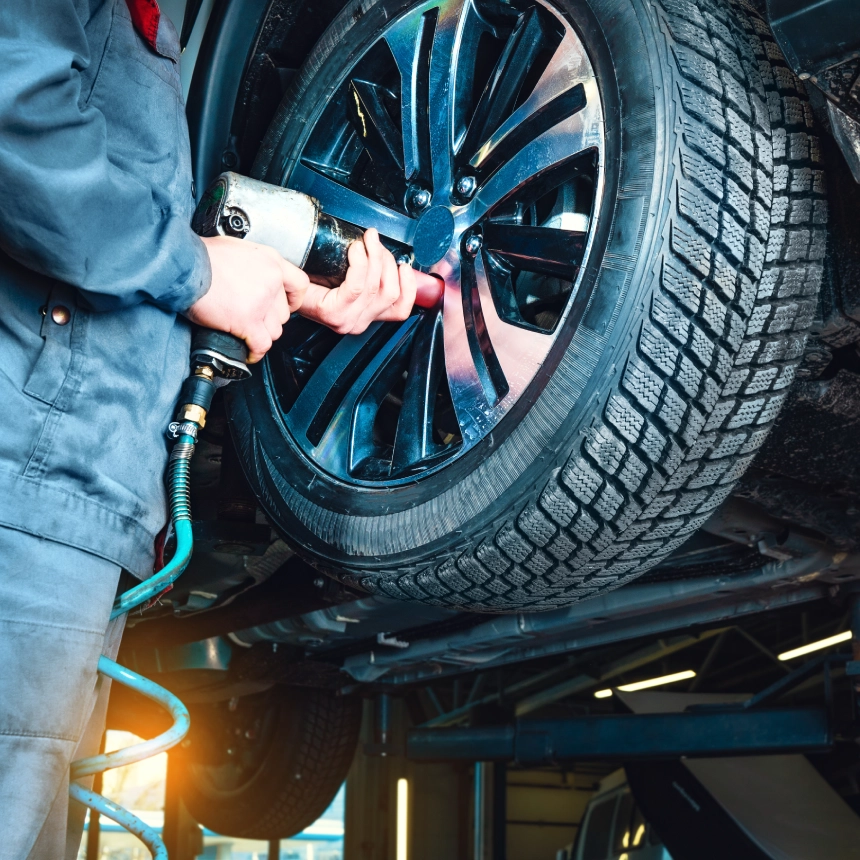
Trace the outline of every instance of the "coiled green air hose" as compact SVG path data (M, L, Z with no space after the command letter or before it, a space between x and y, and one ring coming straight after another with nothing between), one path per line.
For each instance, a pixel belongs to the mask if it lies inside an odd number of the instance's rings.
M159 834L132 813L74 781L84 777L139 761L167 750L179 743L188 732L190 722L188 711L179 699L162 687L102 655L98 664L99 672L157 702L171 712L174 722L170 729L155 738L122 750L78 760L72 763L70 773L70 797L106 816L140 838L152 853L154 860L168 860L166 848ZM185 570L191 557L193 544L190 503L190 462L195 448L199 424L193 421L184 421L177 429L178 437L170 456L167 479L171 521L176 536L176 548L172 558L157 574L121 595L116 601L110 617L115 618L158 596Z

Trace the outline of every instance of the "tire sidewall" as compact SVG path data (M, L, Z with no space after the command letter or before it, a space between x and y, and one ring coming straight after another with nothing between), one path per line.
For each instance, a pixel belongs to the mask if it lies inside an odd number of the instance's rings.
M667 143L674 121L664 75L667 66L652 7L638 0L590 0L556 4L580 34L598 78L606 123L606 187L593 252L569 320L567 342L559 338L547 363L500 426L473 450L437 474L403 487L377 490L345 485L320 472L283 439L289 435L272 410L263 372L248 383L228 389L232 430L264 509L303 554L332 572L347 570L358 563L362 572L439 560L473 544L523 505L563 463L600 414L608 391L617 385L659 280L659 251L668 229L669 206L665 202L672 172ZM317 105L340 83L341 70L356 61L364 49L364 39L351 49L347 33L354 28L377 33L394 7L406 9L410 4L365 3L347 5L316 47L272 126L285 132L269 134L255 168L255 176L279 183L289 174L303 129L297 118L297 106L312 92ZM325 62L335 50L349 53L341 64Z

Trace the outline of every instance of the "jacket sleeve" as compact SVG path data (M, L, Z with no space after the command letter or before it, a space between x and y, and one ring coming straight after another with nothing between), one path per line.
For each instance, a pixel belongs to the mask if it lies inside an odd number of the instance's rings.
M112 310L148 301L168 310L184 311L208 290L212 275L205 246L191 230L186 213L163 206L164 192L109 161L107 150L107 124L102 112L81 102L81 71L92 61L83 24L76 9L76 0L41 0L37 2L0 2L0 205L0 249L29 268L75 286L93 310Z

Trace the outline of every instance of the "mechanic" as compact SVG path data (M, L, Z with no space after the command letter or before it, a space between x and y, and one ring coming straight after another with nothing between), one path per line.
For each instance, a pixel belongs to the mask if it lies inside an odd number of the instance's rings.
M69 761L96 752L103 730L108 685L95 672L100 653L116 656L123 620L107 621L123 570L141 579L153 572L155 538L167 519L163 476L168 456L165 435L188 364L191 321L241 336L255 362L265 354L294 311L344 333L360 333L374 320L406 319L415 298L415 277L407 264L399 268L373 230L349 249L350 268L344 284L332 291L317 285L270 248L227 237L200 239L190 229L193 199L189 142L178 68L180 50L175 29L153 0L28 0L0 5L0 186L4 194L0 220L0 588L0 859L77 857L84 810L68 811Z

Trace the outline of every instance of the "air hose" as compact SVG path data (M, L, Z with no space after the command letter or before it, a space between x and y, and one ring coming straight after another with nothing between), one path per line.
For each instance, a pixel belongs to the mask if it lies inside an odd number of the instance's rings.
M186 568L192 555L193 543L190 503L190 464L199 431L203 426L217 385L250 375L242 360L243 352L234 354L218 332L199 331L195 338L192 353L193 372L182 388L178 420L170 425L169 433L175 440L168 463L167 484L171 523L175 534L176 547L172 558L159 572L117 598L110 616L111 620L156 598L176 580ZM114 768L131 764L161 753L178 744L188 732L190 721L187 709L177 697L162 687L102 655L98 663L98 672L162 705L173 717L173 726L156 738L116 751L73 761L70 770L70 797L110 819L141 839L151 852L154 860L168 860L167 850L159 834L131 812L75 781Z
M167 480L171 522L176 537L176 548L170 562L160 571L139 585L123 593L115 602L110 618L114 619L159 595L178 578L187 566L192 555L193 545L190 505L190 462L196 443L198 423L188 421L179 426L180 433L170 455Z

